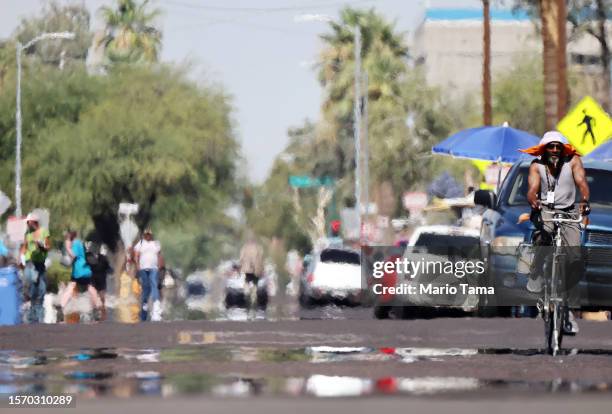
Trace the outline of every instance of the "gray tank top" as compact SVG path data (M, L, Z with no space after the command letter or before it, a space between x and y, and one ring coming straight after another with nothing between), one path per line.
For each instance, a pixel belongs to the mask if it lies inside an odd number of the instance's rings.
M571 160L566 160L563 164L559 176L556 178L551 174L543 163L537 163L538 170L541 178L540 187L540 199L544 204L546 201L546 196L549 189L549 182L554 191L554 208L563 209L571 206L575 203L576 193L576 187L571 166Z

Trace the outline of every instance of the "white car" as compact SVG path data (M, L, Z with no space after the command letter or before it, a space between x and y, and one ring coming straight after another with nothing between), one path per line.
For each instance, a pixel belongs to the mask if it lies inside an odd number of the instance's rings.
M402 258L412 262L432 263L439 262L475 261L479 258L480 250L480 235L478 230L464 227L445 225L419 226L411 236ZM474 295L460 295L396 294L380 299L375 306L374 311L375 316L380 319L388 318L391 310L395 312L401 310L402 315L411 317L431 314L437 308L455 308L457 314L465 310L474 310L478 302L478 298ZM401 274L389 279L381 279L382 284L393 283L396 287L402 284L414 285L418 292L419 285L434 283L438 285L457 285L460 281L464 282L468 279L459 279L453 274L442 274L435 272L421 272L410 276Z
M189 310L205 311L205 298L209 290L209 285L205 275L203 272L196 272L187 276L184 287L185 303Z
M361 302L362 294L362 278L359 252L345 248L326 248L314 256L312 261L301 278L300 289L300 303L304 306L309 306L316 302L328 300L345 300L352 304L357 304Z
M436 244L454 244L459 240L466 237L470 239L479 238L480 234L478 229L464 227L445 225L430 225L417 227L413 233L408 243L408 247L421 246L426 246L430 245L432 241Z

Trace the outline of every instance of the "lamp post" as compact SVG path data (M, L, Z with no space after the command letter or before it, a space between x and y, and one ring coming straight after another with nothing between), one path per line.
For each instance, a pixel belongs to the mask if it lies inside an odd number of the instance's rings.
M21 94L21 56L22 52L41 40L56 39L74 39L75 34L71 32L56 32L52 33L45 33L38 36L23 45L17 41L16 50L17 73L16 86L16 152L15 175L15 193L16 207L15 214L18 218L22 215L21 196L21 156L22 134Z

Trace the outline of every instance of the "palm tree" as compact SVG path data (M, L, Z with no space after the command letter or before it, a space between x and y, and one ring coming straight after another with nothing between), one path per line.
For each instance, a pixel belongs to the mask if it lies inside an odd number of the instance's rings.
M355 32L358 27L361 37L361 69L368 74L367 90L362 90L368 99L368 146L362 133L360 140L362 148L369 148L373 181L384 182L390 178L383 167L386 163L386 149L396 141L398 130L405 126L408 110L404 95L403 83L408 71L408 49L405 43L403 33L396 33L393 24L388 22L373 10L365 11L347 8L341 11L339 21L330 22L331 32L321 36L324 46L318 60L319 80L324 90L325 96L322 106L323 121L318 134L332 161L328 174L341 178L353 176L355 162L354 144L355 60ZM345 194L352 194L352 179L344 180L347 187L343 189ZM362 174L366 167L364 157L360 162ZM362 190L360 204L366 201ZM359 181L366 182L363 174ZM378 198L374 193L374 199Z
M147 10L149 0L145 0L140 4L135 0L117 0L117 9L105 6L100 9L106 27L105 34L99 41L98 46L103 45L105 49L106 55L111 62L116 63L121 62L128 63L143 62L152 63L158 61L162 37L161 32L152 24L161 13L160 9Z
M373 10L365 11L346 8L341 11L339 22L330 22L331 33L321 35L324 45L317 64L319 80L326 94L322 106L324 123L319 135L332 143L335 147L334 152L338 161L344 164L338 166L337 174L342 175L354 160L351 149L352 143L355 75L354 44L355 27L360 27L362 42L362 69L368 73L369 118L372 125L389 117L399 117L398 112L403 113L405 109L402 100L401 80L408 70L407 60L408 50L401 33L396 33L393 26Z

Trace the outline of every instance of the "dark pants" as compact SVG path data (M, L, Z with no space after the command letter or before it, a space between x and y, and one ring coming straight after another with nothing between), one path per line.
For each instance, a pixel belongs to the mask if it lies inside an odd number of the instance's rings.
M28 284L28 293L31 305L28 318L30 323L44 322L44 312L43 303L46 292L47 281L46 280L46 269L44 263L38 263L28 262L24 270L25 278Z
M248 285L248 283L252 283L256 286L258 285L259 277L254 273L245 273L245 281Z

